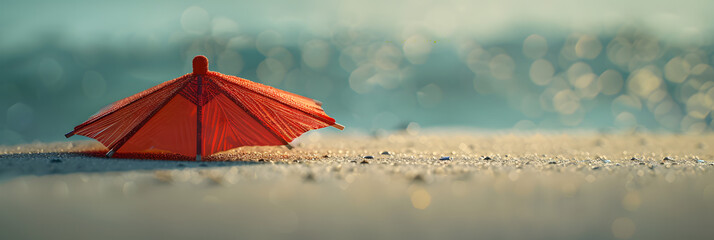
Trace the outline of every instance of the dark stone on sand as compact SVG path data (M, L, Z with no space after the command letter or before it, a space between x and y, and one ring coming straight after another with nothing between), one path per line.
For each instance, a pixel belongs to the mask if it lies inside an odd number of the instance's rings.
M263 159L259 159L258 162L265 162L265 160Z
M602 167L596 166L591 169L593 170L598 170Z
M548 164L557 164L557 162L555 161L549 161Z
M633 157L629 160L635 161L639 161L641 159L635 158L637 157Z
M304 180L307 182L313 182L315 181L315 177L313 173L307 173L309 174L305 175Z
M674 159L668 156L663 159L665 161L674 161Z
M361 164L368 164L370 163L366 160L364 160L359 163Z
M493 159L488 156L487 156L482 159L484 160L491 160Z
M451 160L451 157L449 156L444 156L440 158L439 159L439 160L444 161Z
M384 151L380 153L383 155L391 155L391 153L387 151Z
M420 174L418 174L412 178L412 182L422 183L426 181L425 180L424 177Z
M356 163L358 161L353 160L349 161L352 163Z
M639 165L645 165L645 163L644 162L640 162Z
M50 163L62 163L62 160L60 159L52 159L51 158Z
M364 156L363 158L368 159L374 159L374 157L370 155L366 155L368 156Z

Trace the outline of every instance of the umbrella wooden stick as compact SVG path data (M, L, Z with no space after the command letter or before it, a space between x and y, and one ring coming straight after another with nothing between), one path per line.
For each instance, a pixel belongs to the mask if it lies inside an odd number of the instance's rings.
M202 149L203 142L202 135L202 116L203 118L202 109L203 103L202 94L203 76L199 75L197 78L197 132L197 136L196 157L196 161L201 161Z

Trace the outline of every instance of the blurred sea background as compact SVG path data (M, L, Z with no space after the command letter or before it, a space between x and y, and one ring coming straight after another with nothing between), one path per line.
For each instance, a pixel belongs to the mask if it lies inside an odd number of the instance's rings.
M326 112L350 129L377 135L397 130L439 127L462 127L489 130L634 132L638 131L695 134L711 132L714 128L712 113L714 109L714 14L714 1L683 0L679 1L638 0L628 1L512 0L490 1L405 1L348 0L344 1L296 1L278 0L256 1L81 1L8 0L0 10L0 146L40 141L62 141L64 134L106 105L160 83L191 72L191 58L202 53L209 58L211 70L242 77L323 101Z

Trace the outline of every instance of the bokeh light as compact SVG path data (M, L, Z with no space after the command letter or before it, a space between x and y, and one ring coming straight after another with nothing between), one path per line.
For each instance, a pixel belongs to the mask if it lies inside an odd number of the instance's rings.
M209 30L210 18L208 12L204 9L198 6L191 6L185 10L181 16L181 25L184 30L189 33L196 34L205 34Z
M629 239L632 237L636 230L636 226L634 222L630 219L628 218L623 217L615 219L612 223L612 231L615 238L622 239Z
M421 209L422 210L427 208L431 204L432 198L428 191L422 188L417 188L411 192L410 197L413 207L417 209Z
M310 20L271 8L258 12L235 15L229 2L219 7L207 3L174 7L159 13L160 17L134 16L114 25L96 28L82 15L58 24L72 28L40 27L21 21L9 26L0 44L4 77L0 85L1 143L18 143L36 140L60 140L65 131L107 104L190 71L190 58L201 53L211 60L211 70L241 77L318 99L335 118L357 130L403 131L410 123L421 127L462 126L491 129L548 130L571 129L666 131L695 134L714 131L714 72L711 46L713 37L705 27L667 19L667 25L659 25L646 21L623 21L605 24L558 12L536 21L506 23L504 15L512 14L509 10L476 17L466 11L441 6L416 14L396 8L379 21L337 10L340 14L317 13ZM377 127L373 124L375 116L396 116L401 122Z
M306 43L302 50L302 59L305 64L309 67L316 70L324 68L329 62L330 58L330 49L328 45L325 41L314 39Z
M432 43L425 37L421 35L414 35L405 40L403 47L403 51L406 58L413 64L424 64L427 60L431 51Z
M578 57L588 59L593 59L597 57L600 53L602 49L602 45L600 41L595 36L589 35L582 35L578 40L575 46L575 52Z
M554 67L549 61L542 59L538 59L532 63L530 70L529 75L531 79L535 84L543 86L548 84L551 80L555 71Z
M490 61L489 66L492 76L498 79L510 79L515 71L515 63L509 55L505 54L500 54L493 57Z
M275 86L280 84L284 78L287 70L280 61L272 58L267 58L258 65L257 72L258 79L263 83L270 85Z
M523 52L526 56L534 59L541 58L546 55L547 51L548 51L548 47L546 39L542 36L535 34L529 36L524 40L523 47Z

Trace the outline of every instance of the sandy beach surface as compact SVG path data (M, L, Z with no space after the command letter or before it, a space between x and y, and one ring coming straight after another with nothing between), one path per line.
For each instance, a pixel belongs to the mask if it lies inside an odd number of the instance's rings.
M293 150L282 147L245 147L214 155L203 162L185 161L173 155L123 155L110 159L102 157L103 146L93 141L42 143L0 147L0 239L370 239L711 239L714 234L714 135L560 133L515 133L443 132L434 131L417 134L398 133L373 136L354 134L337 135L312 133L298 139ZM137 160L138 156L165 160Z

